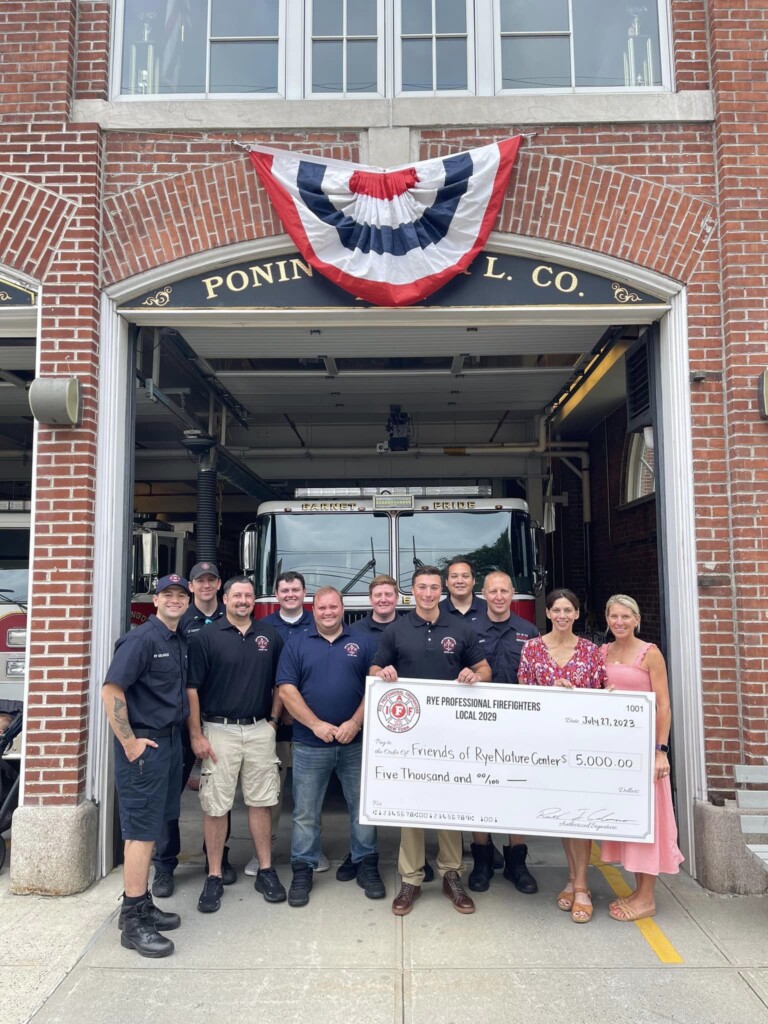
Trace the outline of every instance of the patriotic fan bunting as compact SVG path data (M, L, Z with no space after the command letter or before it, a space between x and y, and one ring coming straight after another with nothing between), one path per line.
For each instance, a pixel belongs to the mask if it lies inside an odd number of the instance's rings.
M379 306L407 306L424 299L466 269L485 244L500 209L522 137L517 137L455 155L421 162L408 167L384 170L261 147L249 149L249 156L289 236L310 265L340 287L366 301Z

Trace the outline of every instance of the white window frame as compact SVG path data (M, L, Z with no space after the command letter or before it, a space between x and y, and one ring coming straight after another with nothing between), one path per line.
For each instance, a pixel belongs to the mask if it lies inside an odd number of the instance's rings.
M314 100L331 99L351 99L360 100L384 98L387 94L386 69L387 62L385 58L387 40L386 23L386 0L377 0L377 90L369 92L362 92L345 90L338 92L314 92L312 87L313 79L312 67L313 51L313 0L305 0L303 11L303 36L305 59L304 66L305 98ZM345 23L342 40L343 52L346 56L346 44L348 40ZM344 6L345 17L349 6L355 0L348 0ZM342 75L346 79L346 68L342 69Z
M554 87L523 89L503 89L501 10L501 0L492 0L494 88L494 93L503 96L597 94L625 95L669 92L673 85L672 64L672 48L671 27L669 13L669 0L649 0L656 5L658 17L661 85L633 87L625 86L580 86L572 85L560 88ZM573 5L579 0L568 0L569 14L569 28L567 33L569 40L571 80L573 83L575 72L573 21ZM538 35L553 34L561 35L566 33L538 33Z
M655 447L655 440L653 427L647 427L641 432L630 434L626 463L624 487L624 505L654 497L656 492ZM644 472L650 472L653 485L651 490L642 490L642 483ZM654 452L654 466L650 466L644 457L649 448ZM649 436L652 444L648 444Z
M394 55L392 63L394 74L394 96L411 98L422 97L464 97L477 95L475 47L475 31L479 11L475 9L485 6L482 2L478 3L473 0L465 0L467 34L467 90L454 89L404 90L402 86L402 64L401 5L409 0L394 0L392 36ZM432 52L433 59L432 82L436 82L436 51L435 40L438 34L433 31L432 38L433 43ZM436 28L435 11L436 0L432 0L433 8L433 28Z

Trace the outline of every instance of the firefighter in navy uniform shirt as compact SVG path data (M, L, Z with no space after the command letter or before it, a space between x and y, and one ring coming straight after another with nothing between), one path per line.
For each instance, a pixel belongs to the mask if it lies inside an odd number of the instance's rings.
M486 602L475 594L476 576L474 565L462 556L456 556L448 565L446 571L446 588L449 593L443 603L444 610L456 617L461 617L467 622L474 624L477 620L486 610Z
M473 623L483 652L491 667L494 683L517 684L517 672L524 643L531 638L539 635L538 629L531 623L511 612L510 605L515 593L511 578L507 573L497 571L487 574L483 589L486 608ZM511 835L503 849L503 876L513 883L520 893L535 894L538 890L538 884L526 865L528 849L523 836ZM468 879L469 890L480 892L488 890L494 870L494 848L489 834L475 832L471 848L474 864Z
M229 811L232 807L239 780L247 809L249 829L261 864L254 885L267 902L283 902L287 895L271 863L271 808L280 796L275 738L283 703L274 687L276 666L283 643L276 631L261 620L253 620L254 588L250 577L232 577L223 588L226 616L198 632L190 641L189 700L190 704L189 727L191 746L202 761L200 792L209 869L197 909L205 914L218 911L223 893L222 860Z
M372 637L377 642L380 635L398 617L397 612L398 590L396 580L388 575L378 575L371 582L369 586L369 600L373 609L365 617L352 623L350 628L353 633L363 633Z
M118 794L121 830L124 843L124 897L119 919L122 945L150 958L169 956L174 950L173 942L160 933L180 927L179 915L158 910L147 888L153 847L164 821L178 819L182 763L181 734L189 709L187 697L187 643L177 627L190 602L186 579L174 574L158 579L153 601L158 613L118 640L102 691L103 704L115 737L115 782Z
M284 704L294 717L293 812L291 844L292 883L287 897L290 905L296 907L307 905L320 852L321 810L330 777L334 772L341 783L350 816L351 856L358 882L369 899L383 898L386 890L379 874L375 827L359 823L362 753L361 738L366 675L376 648L376 640L363 634L353 634L343 621L343 600L337 588L323 587L316 592L313 605L315 627L287 644L279 662L277 680Z
M382 633L371 674L396 683L398 676L469 683L490 681L492 670L483 656L472 625L446 612L441 606L442 576L435 566L420 566L413 574L412 583L416 609L399 618ZM402 886L392 905L393 913L399 916L409 914L419 894L424 875L425 849L424 829L419 828L402 828L398 868L402 877ZM438 830L438 868L443 879L443 892L460 914L474 913L474 904L462 886L463 857L461 832L449 830Z
M211 562L199 562L192 567L189 576L189 588L192 594L192 601L180 621L178 629L187 640L205 626L225 615L224 605L218 599L221 581L217 566ZM179 820L164 822L163 828L157 840L152 861L154 871L152 891L155 898L169 898L175 890L174 872L177 866L180 849ZM196 759L191 747L187 729L182 732L182 764L181 795L185 790ZM222 869L224 884L234 884L237 875L228 860L228 849L225 845Z

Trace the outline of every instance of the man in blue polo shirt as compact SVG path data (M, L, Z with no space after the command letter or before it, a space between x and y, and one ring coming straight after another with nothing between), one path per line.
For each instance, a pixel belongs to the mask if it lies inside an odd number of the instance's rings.
M294 718L293 781L294 811L292 825L291 858L293 877L287 900L292 907L307 905L320 852L321 807L333 771L340 780L350 815L352 862L357 865L357 883L371 900L385 897L385 889L379 873L375 828L358 822L363 744L361 740L366 675L375 650L375 642L363 634L352 634L343 622L343 600L338 590L325 586L316 592L313 605L315 628L296 638L284 648L277 671L277 683L284 706Z
M491 677L490 667L483 656L472 626L441 608L442 577L439 569L433 566L421 566L413 573L412 586L416 608L393 623L381 634L377 651L370 672L388 681L396 682L399 676L418 679L455 680L460 683L487 682ZM402 828L398 866L402 879L402 886L392 905L392 912L399 917L410 913L419 894L424 877L425 845L424 829L419 828ZM463 857L461 832L449 830L438 830L438 869L443 879L443 894L460 914L474 913L474 903L462 887Z
M180 927L180 916L161 911L153 903L148 888L151 853L164 821L178 819L182 763L181 734L189 709L186 694L187 644L177 627L189 604L187 580L175 574L158 579L153 602L158 613L119 639L102 690L102 701L115 737L115 781L119 802L121 832L124 843L124 896L119 921L122 945L146 957L157 958L171 955L175 944L160 933Z

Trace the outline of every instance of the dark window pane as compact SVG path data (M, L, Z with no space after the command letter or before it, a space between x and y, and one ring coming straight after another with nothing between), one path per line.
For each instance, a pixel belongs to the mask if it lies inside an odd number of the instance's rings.
M432 40L410 39L402 40L402 90L407 91L433 90L432 65Z
M661 85L661 68L657 8L655 4L649 4L635 17L629 13L626 7L602 0L584 0L574 6L574 49L577 86L592 87L612 87ZM594 32L593 26L598 23L602 26L599 36Z
M437 80L436 89L441 90L459 89L463 90L467 88L467 44L464 38L449 38L445 39L438 39L436 43L436 68Z
M348 593L367 596L369 583L378 572L389 571L389 518L353 513L349 514L309 514L275 515L276 553L276 568L278 572L293 569L304 574L308 591L312 593L321 586L334 586ZM364 576L350 587L351 582L371 560L373 548L374 566L369 566Z
M437 0L435 9L436 23L436 33L466 33L466 0Z
M159 93L199 93L205 90L206 22L207 0L192 0L187 4L178 4L166 11L166 0L126 0L124 26L121 78L121 93L131 95L151 95Z
M313 0L313 14L312 31L314 36L341 36L343 32L343 0Z
M347 9L347 32L348 36L359 35L377 36L377 0L348 0Z
M314 41L312 49L312 86L313 92L343 92L342 41Z
M526 32L569 31L568 0L500 0L501 32ZM573 8L581 7L581 0L577 1ZM595 22L591 29L592 33L600 22Z
M530 89L571 87L569 43L568 37L512 37L502 39L502 89Z
M210 92L215 93L275 93L277 89L278 43L266 42L228 42L211 44Z
M377 88L377 46L375 41L354 41L347 44L347 90L351 92L375 92Z
M432 15L431 0L401 0L401 30L403 34L430 34L432 30Z
M232 36L239 37L278 36L278 24L279 0L211 0L211 36ZM168 7L172 6L174 0L169 0ZM176 0L176 6L185 6Z

